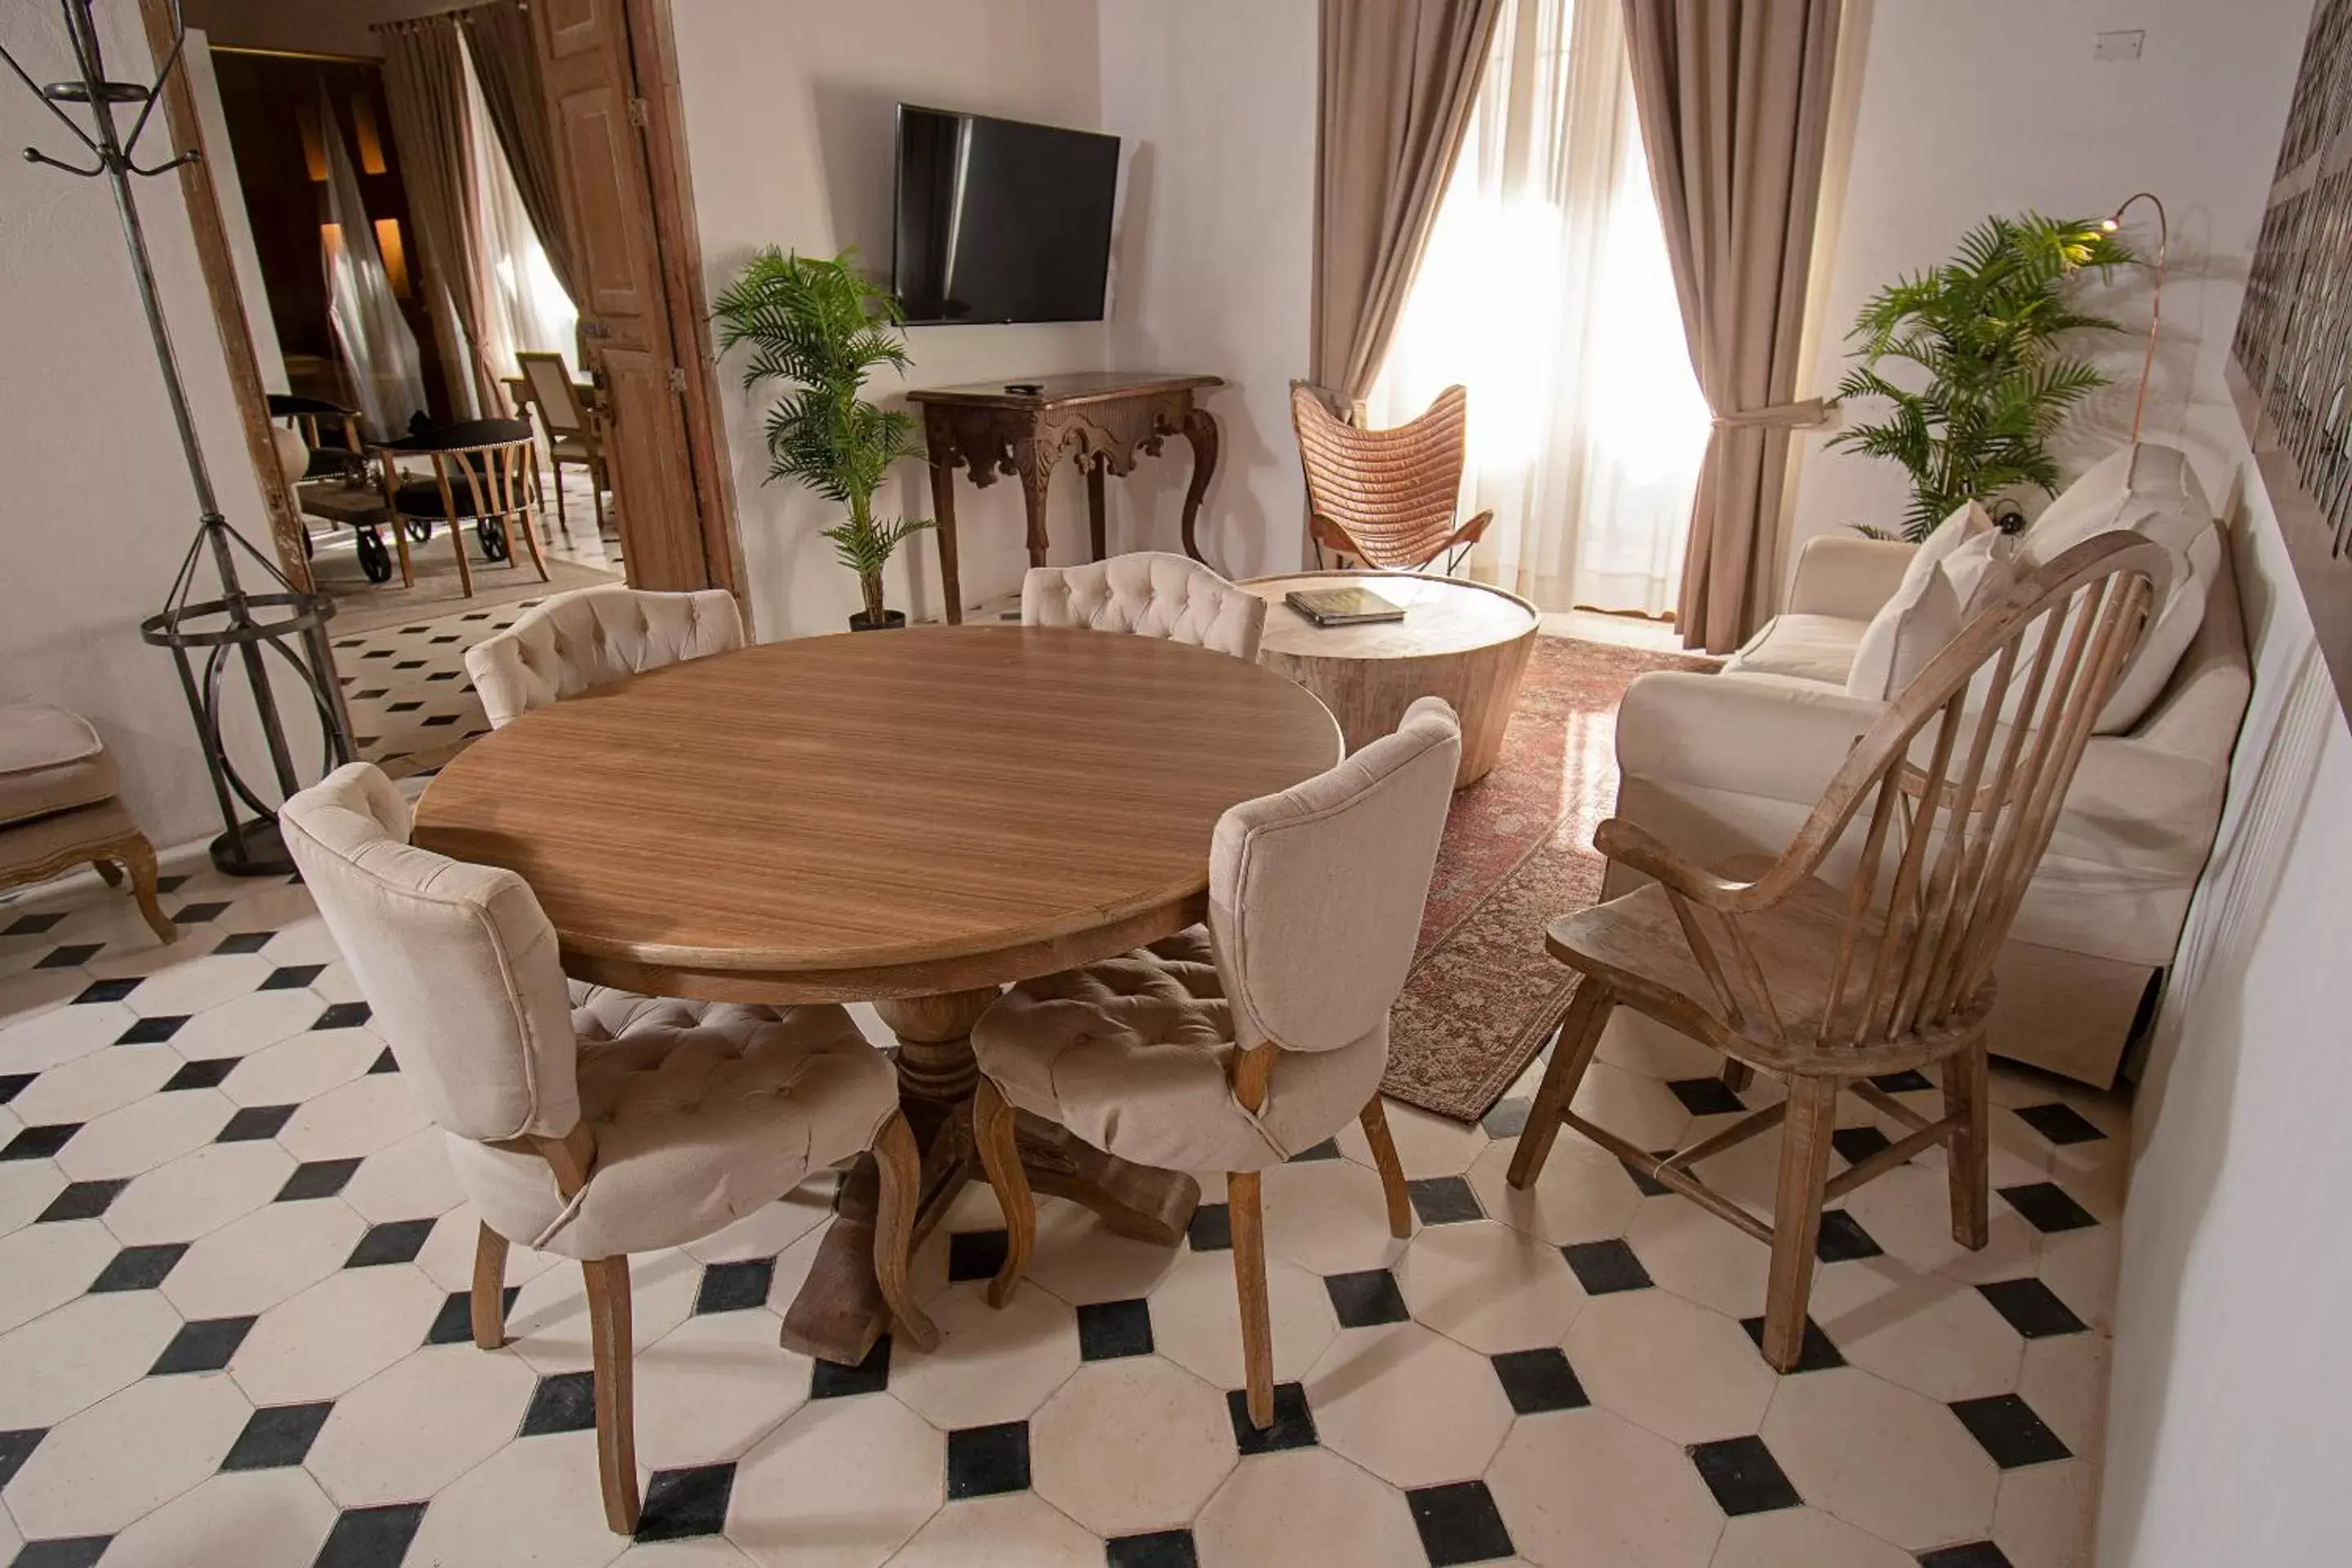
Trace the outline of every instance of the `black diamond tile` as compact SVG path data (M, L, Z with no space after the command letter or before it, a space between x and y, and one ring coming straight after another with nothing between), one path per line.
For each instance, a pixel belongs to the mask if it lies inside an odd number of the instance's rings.
M1148 1304L1142 1298L1081 1305L1076 1310L1082 1360L1096 1361L1150 1354L1155 1348Z
M1666 1194L1672 1191L1670 1187L1645 1170L1620 1162L1643 1197L1654 1197ZM1654 1152L1654 1158L1662 1161L1672 1156L1674 1150Z
M302 1163L297 1165L273 1200L280 1202L306 1200L333 1196L346 1185L362 1163L358 1157Z
M1652 1287L1653 1280L1631 1247L1621 1238L1567 1245L1560 1250L1587 1295L1601 1295Z
M2013 1568L2010 1559L1991 1542L1978 1542L1933 1550L1920 1554L1918 1560L1921 1568Z
M1443 1568L1509 1557L1516 1549L1485 1481L1475 1479L1408 1490L1405 1497L1432 1568Z
M367 1069L367 1076L374 1076L400 1071L397 1060L390 1047L386 1047L378 1056Z
M149 1370L149 1376L218 1371L226 1366L257 1320L252 1316L191 1321L183 1324Z
M698 1315L753 1309L766 1303L776 1261L772 1257L708 1265L702 1275L693 1310Z
M1291 1163L1305 1163L1327 1161L1339 1159L1341 1154L1335 1137L1325 1141L1289 1157Z
M951 1233L949 1238L948 1279L951 1282L992 1279L1004 1262L1009 1243L1008 1233L1000 1227L994 1230Z
M33 1073L0 1075L0 1105L9 1104L27 1087L32 1083L37 1075Z
M1670 1080L1666 1086L1693 1116L1703 1116L1740 1113L1746 1110L1745 1104L1719 1078L1709 1077Z
M142 1017L135 1021L114 1043L120 1045L152 1044L169 1041L189 1020L189 1016L184 1015Z
M1508 1097L1497 1102L1482 1119L1482 1126L1490 1137L1497 1139L1518 1136L1523 1131L1532 1108L1532 1101L1523 1097Z
M2016 1110L2015 1114L2051 1143L2063 1145L2103 1140L2107 1136L2099 1127L2063 1102L2054 1101Z
M104 1179L72 1183L58 1194L37 1217L37 1223L93 1218L103 1214L129 1184L127 1179Z
M301 1463L334 1405L332 1401L317 1403L260 1407L254 1412L220 1467L228 1472L292 1467Z
M263 991L298 989L310 984L325 969L323 963L277 967L261 983L257 989Z
M455 644L462 639L455 633L432 637L429 640L433 645Z
M2084 1332L2087 1327L2044 1282L2031 1277L1980 1285L1977 1288L1988 1301L2023 1336L2030 1339Z
M219 954L242 955L257 953L275 936L275 931L264 931L230 933L213 950Z
M2097 1220L2054 1184L2047 1182L1998 1189L2001 1197L2032 1225L2046 1235L2095 1226Z
M78 1005L121 1001L132 993L142 982L140 977L94 980L74 997L74 1003Z
M1465 1177L1445 1176L1408 1181L1407 1188L1412 1205L1424 1225L1470 1222L1486 1218L1475 1194Z
M883 1333L861 1363L854 1366L823 1360L816 1361L812 1369L810 1393L811 1399L847 1396L881 1392L887 1387L891 1337Z
M655 1471L645 1493L635 1539L640 1542L669 1541L719 1535L724 1528L736 1468L733 1461L686 1468Z
M1489 1360L1515 1412L1521 1415L1585 1407L1591 1403L1564 1352L1555 1346L1494 1354Z
M1187 1237L1192 1250L1198 1253L1229 1249L1232 1246L1229 1205L1225 1204L1202 1204L1197 1205L1188 1225Z
M420 1525L427 1505L422 1501L342 1510L313 1563L313 1568L398 1568Z
M184 1063L162 1087L164 1091L211 1088L217 1087L238 1063L236 1058L224 1058L194 1060Z
M422 701L414 700L388 704L386 710L390 712L409 712L420 710L423 706Z
M159 892L166 893L175 892L191 879L189 876L183 874L159 877L156 883Z
M1850 1165L1857 1164L1889 1146L1891 1141L1878 1127L1865 1125L1835 1129L1832 1136L1832 1149Z
M1810 1315L1806 1321L1801 1345L1800 1358L1790 1375L1833 1369L1846 1364L1843 1355ZM1742 1325L1752 1341L1761 1347L1764 1325L1763 1316L1743 1319Z
M345 1265L347 1268L411 1262L418 1255L437 1221L432 1217L373 1224L354 1247Z
M1817 1258L1823 1263L1852 1261L1881 1256L1884 1250L1860 1224L1844 1210L1826 1210L1822 1213L1815 1248Z
M224 901L190 902L181 908L172 915L175 922L183 924L200 923L215 920L231 906Z
M1244 1457L1319 1444L1318 1435L1301 1383L1277 1383L1274 1389L1274 1420L1270 1426L1262 1430L1252 1423L1247 1408L1245 1388L1228 1391L1228 1408L1239 1453Z
M112 1537L101 1535L27 1542L12 1561L11 1568L94 1568L110 1544Z
M300 1107L292 1104L242 1107L236 1110L214 1141L219 1142L262 1141L274 1137Z
M361 699L378 699L388 695L388 689L376 688L358 690L352 695Z
M18 918L4 928L0 928L0 937L13 937L42 934L62 921L67 917L61 912L26 914Z
M2071 1458L2071 1451L2021 1396L2011 1394L1952 1403L1950 1408L1987 1453L2004 1470Z
M37 969L74 967L85 963L102 950L102 943L64 945L51 951L33 966Z
M187 1242L129 1247L117 1253L88 1288L90 1293L110 1293L158 1288L189 1248Z
M422 727L443 727L457 723L457 716L449 714L438 714L425 718L422 722Z
M1024 1490L1030 1486L1029 1431L1026 1420L953 1430L948 1433L946 1468L946 1497L951 1500Z
M404 670L423 668L425 661L418 659L399 660L393 667L396 669Z
M1341 1328L1358 1328L1406 1321L1411 1316L1392 1272L1383 1268L1327 1276L1323 1281Z
M438 1310L424 1342L427 1346L467 1342L472 1339L470 1290L459 1290L448 1293ZM502 1305L509 1315L520 1286L507 1286L502 1292Z
M1936 1086L1925 1073L1914 1068L1888 1074L1875 1075L1868 1080L1881 1091L1891 1094L1898 1094L1928 1090Z
M46 1434L46 1428L27 1428L0 1431L0 1488L5 1488L33 1452Z
M1199 1568L1199 1561L1192 1535L1188 1528L1111 1538L1105 1542L1106 1568Z
M519 1430L520 1437L590 1429L595 1425L593 1372L585 1370L544 1375L539 1379Z
M327 1006L311 1026L313 1030L328 1030L360 1026L371 1021L372 1010L366 1002L337 1002Z
M1733 1517L1800 1506L1803 1501L1759 1436L1745 1436L1692 1446L1686 1452L1724 1513Z
M0 1161L33 1160L54 1156L80 1130L81 1122L26 1126L23 1128L4 1146L0 1146Z

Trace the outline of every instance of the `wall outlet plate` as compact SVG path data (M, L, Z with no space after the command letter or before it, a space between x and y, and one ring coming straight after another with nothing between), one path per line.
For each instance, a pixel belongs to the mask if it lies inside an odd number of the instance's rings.
M2119 30L2098 33L2095 40L2094 59L2097 61L2134 61L2141 58L2145 37L2145 30Z

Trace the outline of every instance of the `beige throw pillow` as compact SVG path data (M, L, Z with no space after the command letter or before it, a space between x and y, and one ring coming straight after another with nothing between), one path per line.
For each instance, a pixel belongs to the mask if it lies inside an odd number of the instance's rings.
M1952 512L1916 550L1899 586L1866 626L1849 671L1846 694L1874 700L1887 700L1899 694L1958 633L1966 620L1969 604L1992 568L1990 542L2000 537L1988 512L1973 500ZM1965 595L1949 567L1958 559L1968 583Z

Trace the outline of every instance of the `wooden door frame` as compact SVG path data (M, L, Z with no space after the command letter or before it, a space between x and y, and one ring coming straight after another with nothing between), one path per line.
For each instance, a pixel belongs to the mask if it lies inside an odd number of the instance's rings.
M709 317L669 0L621 0L628 27L636 82L645 109L647 168L654 193L654 241L662 273L675 360L685 371L684 423L700 516L703 553L714 584L735 595L750 626L752 610L733 487L719 425L718 372L704 324ZM230 252L220 199L184 64L167 84L165 109L176 148L199 153L179 174L219 342L281 571L300 589L313 589L295 489L281 473L244 299ZM139 0L149 49L159 64L171 44L173 0Z

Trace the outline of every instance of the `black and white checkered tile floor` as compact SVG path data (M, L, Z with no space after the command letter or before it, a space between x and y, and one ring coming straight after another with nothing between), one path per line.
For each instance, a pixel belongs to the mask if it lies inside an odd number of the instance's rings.
M1993 1244L1973 1255L1950 1242L1944 1173L1928 1156L1856 1194L1825 1230L1806 1370L1776 1377L1753 1350L1767 1255L1744 1237L1564 1134L1536 1192L1513 1194L1503 1179L1533 1079L1475 1128L1392 1108L1419 1223L1410 1243L1393 1241L1355 1131L1266 1178L1279 1421L1261 1435L1239 1417L1241 1373L1225 1209L1206 1203L1174 1252L1116 1239L1072 1206L1047 1199L1031 1279L1001 1313L979 1296L1003 1245L993 1199L973 1186L918 1258L917 1279L945 1338L929 1356L885 1342L859 1367L813 1363L778 1347L779 1314L804 1277L827 1220L829 1176L703 1244L636 1260L637 1422L647 1501L637 1543L608 1535L596 1496L585 1319L577 1270L518 1247L509 1269L511 1347L475 1350L466 1313L475 1217L302 888L229 881L178 854L167 902L184 934L159 949L126 900L89 880L0 904L0 1563L320 1565L596 1563L1172 1565L1538 1563L1670 1568L2048 1568L2082 1562L2100 1442L2126 1125L2115 1100L1998 1072ZM1738 1104L1687 1047L1616 1033L1587 1087L1588 1110L1659 1147L1720 1122ZM1769 1137L1712 1162L1707 1174L1755 1204L1771 1183ZM1853 1161L1885 1142L1857 1110L1837 1150ZM1914 1074L1887 1089L1932 1095Z

